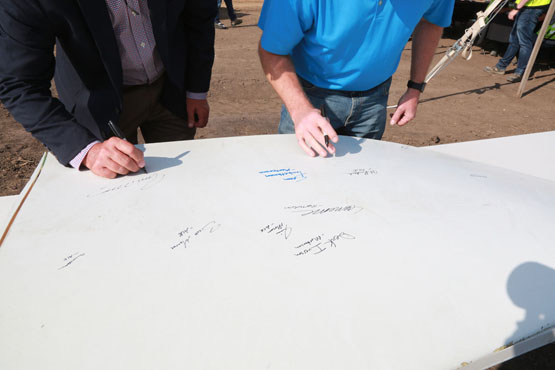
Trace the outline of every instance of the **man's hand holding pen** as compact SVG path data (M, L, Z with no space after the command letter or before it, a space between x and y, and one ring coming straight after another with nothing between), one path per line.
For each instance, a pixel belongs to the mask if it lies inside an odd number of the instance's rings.
M131 143L117 137L112 137L104 142L93 145L83 160L83 165L88 168L97 175L108 178L114 178L118 175L126 175L131 172L136 172L144 168L145 164L143 152L138 149Z
M335 154L335 146L329 142L337 143L339 139L334 129L325 115L325 111L319 111L318 109L312 108L311 110L298 112L294 115L292 113L292 118L295 123L295 132L300 146L307 154L313 157L317 154L322 157L326 157L328 153Z

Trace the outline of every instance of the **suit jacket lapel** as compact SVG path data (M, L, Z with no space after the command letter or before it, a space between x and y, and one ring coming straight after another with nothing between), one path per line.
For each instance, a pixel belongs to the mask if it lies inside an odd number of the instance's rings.
M117 43L113 30L113 28L105 1L101 0L78 0L83 16L86 21L93 38L99 51L100 55L114 88L121 100L121 94L123 81L121 60Z

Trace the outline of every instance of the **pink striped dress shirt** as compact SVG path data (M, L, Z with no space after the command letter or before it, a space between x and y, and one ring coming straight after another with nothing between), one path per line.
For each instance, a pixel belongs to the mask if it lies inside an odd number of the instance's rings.
M161 60L156 48L156 43L154 38L148 5L146 0L105 0L109 12L118 46L121 59L123 74L123 81L124 85L132 85L149 84L157 80L164 73L164 68Z

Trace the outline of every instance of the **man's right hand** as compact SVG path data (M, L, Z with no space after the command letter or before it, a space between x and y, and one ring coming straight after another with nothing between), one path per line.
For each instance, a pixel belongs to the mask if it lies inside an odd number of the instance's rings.
M320 157L326 157L328 153L332 154L335 153L335 148L331 142L332 142L337 143L339 139L335 131L331 125L328 119L322 116L319 110L312 108L312 109L305 111L293 113L291 117L295 125L295 131L298 142L302 149L309 155L314 157L316 152ZM330 142L327 147L325 144L324 134L329 136Z
M144 156L142 152L129 142L115 137L113 137L103 142L93 145L85 157L82 163L85 167L89 168L92 172L99 176L107 178L115 178L118 174L125 175L131 172L136 172L145 166Z
M331 142L337 143L339 139L335 131L327 119L321 115L319 111L313 107L304 92L296 74L294 66L291 60L290 56L274 54L269 52L262 48L261 43L259 43L259 55L264 72L269 82L281 98L290 114L295 126L295 131L298 142L302 149L309 155L313 157L318 153L321 157L326 157L328 153L335 154L335 147L330 143L326 147L324 136L327 134Z

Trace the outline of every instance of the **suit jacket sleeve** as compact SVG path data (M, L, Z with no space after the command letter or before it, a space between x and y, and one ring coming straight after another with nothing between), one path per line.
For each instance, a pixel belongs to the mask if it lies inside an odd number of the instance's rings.
M184 13L185 33L187 48L187 55L185 75L185 87L187 91L194 92L207 92L210 86L211 72L214 60L214 42L215 36L214 21L217 10L217 5L216 0L187 0Z
M0 0L0 99L13 116L18 121L35 137L54 153L62 164L67 165L86 145L97 139L89 130L78 124L73 116L58 99L53 97L50 88L55 66L54 53L55 35L46 17L35 0Z

